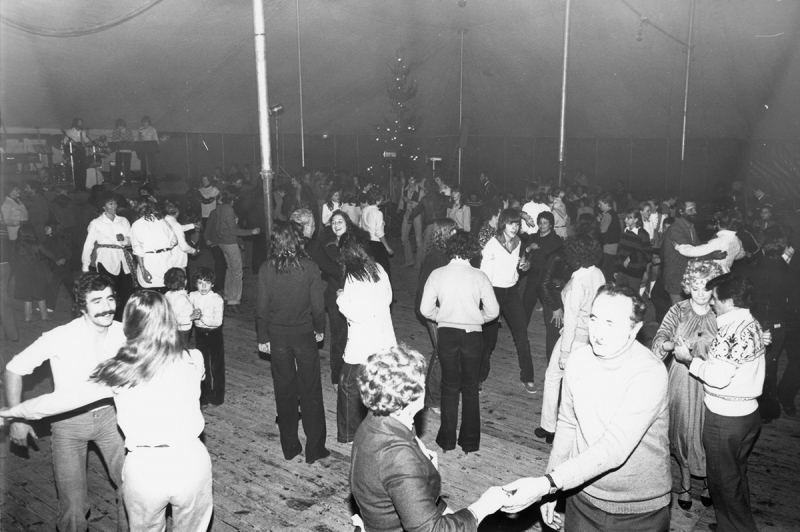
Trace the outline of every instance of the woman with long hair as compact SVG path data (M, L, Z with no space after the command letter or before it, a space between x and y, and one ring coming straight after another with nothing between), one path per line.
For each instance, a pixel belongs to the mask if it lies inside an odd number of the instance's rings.
M330 455L325 447L326 429L322 395L319 354L317 344L323 340L325 327L325 313L322 282L319 268L307 255L302 246L302 231L295 222L277 221L270 236L270 252L268 261L259 271L257 314L257 331L260 351L271 354L271 366L281 445L285 459L290 460L302 452L302 446L298 438L298 403L307 440L305 457L307 464Z
M371 186L366 195L367 206L361 211L360 226L363 230L369 233L369 245L372 255L375 259L384 269L391 279L390 256L394 253L385 236L385 230L384 215L380 208L385 201L386 197L385 191L382 187L376 186Z
M523 306L518 289L519 269L527 270L529 263L521 262L521 241L518 235L521 221L519 212L510 208L502 211L498 218L496 235L484 246L480 268L490 279L501 311L511 331L517 353L520 370L520 379L527 393L535 393L534 372ZM498 317L484 325L484 337L480 376L480 382L484 382L488 377L490 366L490 356L497 342L499 323Z
M348 321L348 335L338 388L337 407L337 438L340 443L352 442L357 428L367 413L360 399L357 379L363 365L369 355L381 350L394 347L396 343L390 312L392 297L392 287L387 273L368 253L361 240L354 233L346 232L339 241L339 263L343 269L344 285L338 294L337 301L338 308Z
M343 287L340 276L329 278L325 295L325 304L328 311L331 339L330 356L331 381L334 386L338 386L342 367L345 348L347 341L348 330L347 321L340 311L336 300L338 293ZM331 236L325 241L324 249L330 259L338 264L340 259L339 240L346 234L360 236L360 229L354 225L348 215L340 210L332 212L330 220Z
M117 413L117 421L125 436L125 446L128 451L123 468L123 498L131 531L160 530L166 525L166 507L172 505L173 531L190 531L207 530L213 510L211 460L199 437L205 424L199 405L200 383L204 376L202 355L196 350L186 350L181 347L176 319L164 295L151 290L141 290L131 296L124 310L123 328L127 340L116 356L97 365L88 382L75 388L56 391L0 411L0 416L33 419L64 413L105 398L114 397Z
M341 195L342 197L341 187L337 182L333 182L329 188L325 202L323 203L321 215L321 220L323 228L328 227L333 213L340 209L341 205Z
M471 209L464 200L462 191L460 186L456 185L450 187L450 194L451 202L447 212L447 217L455 221L459 229L469 232L471 231Z

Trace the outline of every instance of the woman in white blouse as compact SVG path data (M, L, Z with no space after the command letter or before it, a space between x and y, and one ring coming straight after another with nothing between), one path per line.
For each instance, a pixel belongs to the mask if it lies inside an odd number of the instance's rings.
M521 220L519 212L514 209L507 208L500 213L497 224L497 234L484 245L480 268L490 279L503 316L511 331L517 352L521 382L528 393L535 393L534 380L534 373L523 306L518 289L518 268L526 271L529 267L529 263L520 259L521 242L519 235ZM499 322L498 318L484 325L483 353L479 378L481 383L488 378L490 356L497 342Z
M168 505L172 506L172 531L183 532L206 530L210 522L213 509L211 460L199 437L205 427L199 401L200 383L204 376L203 360L199 351L181 349L176 320L165 297L151 289L134 293L125 308L123 324L126 342L115 357L99 364L87 382L78 387L40 396L9 409L0 410L0 417L17 417L35 419L67 412L107 397L114 397L118 423L124 434L127 453L123 469L123 497L131 531L162 530L166 524L165 512Z
M135 208L138 218L131 227L131 243L134 255L137 261L137 281L143 288L150 288L165 292L164 275L172 266L172 251L177 245L177 236L168 222L163 219L160 208L149 201L144 199L134 200Z
M135 285L132 275L135 271L135 263L131 253L131 225L125 217L116 215L118 207L114 192L106 191L101 198L103 212L99 217L91 221L88 227L88 232L82 254L82 271L88 272L92 266L99 273L113 280L117 299L117 309L114 320L121 321L123 309L134 289Z
M188 231L195 230L199 231L200 227L196 227L195 224L180 224L177 219L180 213L177 203L168 200L163 203L163 207L165 212L164 219L171 227L177 239L177 245L172 249L171 254L172 267L180 268L185 270L188 263L188 256L197 254L200 251L188 244L184 233Z
M339 241L340 256L338 261L342 267L345 279L343 289L339 291L336 301L340 312L348 319L348 333L344 356L344 362L339 379L337 403L337 438L340 443L353 442L357 428L368 412L361 401L358 380L361 368L371 354L396 346L396 341L390 311L392 289L388 275L380 264L374 261L356 234L348 231L342 235Z
M464 203L460 187L458 185L450 187L451 206L447 209L447 217L455 221L458 227L466 232L471 232L471 210L469 206Z
M389 258L394 253L385 236L385 230L384 215L380 208L383 204L385 200L385 192L383 188L376 186L372 186L366 194L367 200L367 204L361 212L360 227L369 233L370 239L370 247L372 255L377 263L381 265L387 274L391 279L391 271Z

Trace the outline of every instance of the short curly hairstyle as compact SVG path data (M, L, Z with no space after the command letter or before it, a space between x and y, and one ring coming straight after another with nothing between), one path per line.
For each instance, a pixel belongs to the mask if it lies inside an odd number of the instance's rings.
M456 258L460 258L468 261L480 255L482 250L476 236L471 233L462 230L458 230L446 241L445 252L450 259Z
M682 281L682 286L685 293L690 293L692 286L702 282L703 286L710 280L718 276L723 274L723 270L717 262L709 260L702 260L692 259L689 262L684 273Z
M114 286L113 281L107 276L93 272L84 272L77 277L73 284L73 290L74 302L73 309L77 314L87 310L87 298L91 292L102 291L110 287L116 300L117 295Z
M564 246L567 263L574 269L587 268L593 266L599 266L602 260L602 247L596 239L587 234L577 234L572 237L567 239Z
M426 367L425 358L418 352L405 345L400 345L384 351L370 355L359 376L358 380L361 398L366 407L376 415L385 416L401 410L421 396L425 389Z

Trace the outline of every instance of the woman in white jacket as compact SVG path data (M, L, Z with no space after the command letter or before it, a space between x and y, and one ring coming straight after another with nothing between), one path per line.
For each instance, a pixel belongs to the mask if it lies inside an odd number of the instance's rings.
M337 303L340 311L348 320L348 336L344 354L344 361L339 380L337 403L337 438L340 443L353 442L357 428L368 412L361 401L358 383L358 376L369 355L397 346L389 308L392 300L392 287L387 273L367 252L365 246L356 235L348 232L341 236L339 243L340 255L339 260L345 279L343 289L338 292Z

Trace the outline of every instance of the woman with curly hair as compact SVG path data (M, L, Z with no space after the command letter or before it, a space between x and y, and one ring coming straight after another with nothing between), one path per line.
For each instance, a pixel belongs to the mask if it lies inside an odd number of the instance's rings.
M358 375L358 389L360 398L370 411L358 430L353 445L349 480L352 493L358 505L365 530L399 531L404 530L457 530L467 532L475 532L482 520L502 507L508 500L508 494L499 487L491 487L475 502L466 508L453 512L441 497L441 481L436 454L428 451L413 431L413 418L424 406L425 359L422 355L404 346L399 346L370 355Z
M446 253L446 245L449 239L455 234L457 227L456 222L448 218L435 220L431 242L431 248L426 254L422 262L417 286L414 309L419 320L426 324L433 347L433 353L429 363L429 369L426 384L426 391L425 406L438 412L440 407L441 367L436 355L438 337L436 323L424 317L420 312L420 306L425 285L431 273L435 270L448 264L450 260Z
M182 349L176 321L166 297L152 290L141 290L131 296L124 310L123 327L126 341L116 356L99 364L86 383L41 396L0 412L0 416L37 419L70 411L113 396L117 412L117 422L125 437L126 456L123 468L122 495L131 531L160 530L166 526L166 508L172 506L172 530L184 532L206 530L211 520L213 505L211 459L199 437L205 424L200 407L200 383L204 376L203 358L199 351Z
M137 217L136 221L131 225L130 239L134 257L137 263L137 282L141 287L166 292L164 281L164 275L172 266L172 250L178 243L177 237L168 222L163 219L163 213L157 205L145 198L139 198L132 201Z
M519 211L508 208L501 212L498 218L496 235L483 248L480 268L490 279L501 311L512 334L517 353L520 370L520 379L527 393L535 393L534 372L527 332L524 310L518 289L519 269L527 270L529 263L521 260L521 241L518 235L521 221ZM484 325L483 351L480 378L483 383L488 377L490 366L490 356L497 342L499 323L497 318Z
M390 310L392 298L392 287L386 272L368 253L361 240L354 233L346 232L339 241L339 263L343 270L344 286L338 293L337 304L340 311L348 320L348 335L339 382L337 401L337 415L338 441L343 444L353 441L356 430L366 414L358 392L357 377L368 356L373 353L396 345Z
M271 366L281 445L285 459L290 460L303 451L298 436L298 401L304 430L307 438L305 459L308 464L329 456L330 452L325 448L326 430L322 393L319 354L317 344L324 339L325 317L322 281L319 268L306 254L302 246L302 231L295 222L277 221L270 236L270 255L267 263L260 269L256 318L259 350L271 354Z
M598 241L586 234L579 234L565 241L564 250L567 263L574 271L561 293L563 308L563 325L560 337L556 343L549 360L545 376L544 389L540 426L533 432L539 437L545 439L547 443L552 443L556 427L560 390L566 362L569 355L575 348L589 343L588 325L592 304L599 288L605 284L605 279L602 271L599 267L602 260L602 246Z
M693 356L706 360L708 350L717 332L716 316L711 309L712 292L705 287L707 282L723 273L722 268L714 261L691 260L687 266L682 283L684 291L691 297L674 305L670 308L653 340L651 349L654 354L669 364L669 403L670 417L669 436L671 451L681 470L681 491L678 495L678 505L686 511L692 507L691 488L691 476L706 478L705 452L702 441L704 413L704 391L702 382L690 375L688 367L672 360L673 353L679 350L689 350ZM700 500L706 501L708 496L705 490Z

